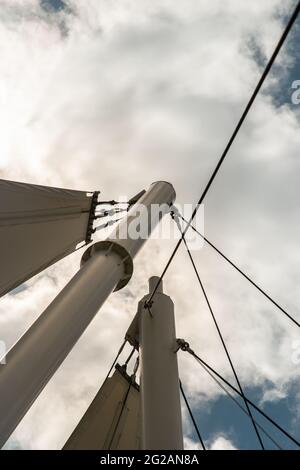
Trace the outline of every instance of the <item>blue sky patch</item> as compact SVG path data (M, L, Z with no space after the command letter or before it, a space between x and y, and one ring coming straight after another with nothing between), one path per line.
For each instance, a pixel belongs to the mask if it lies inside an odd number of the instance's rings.
M59 11L65 8L66 6L65 2L62 0L40 0L40 3L43 9L44 8L46 10L55 11Z
M259 443L254 428L250 419L229 397L222 396L207 407L198 410L194 407L193 412L204 442L212 442L217 435L223 435L227 438L239 449L243 450L256 449L260 449ZM263 394L262 388L245 389L245 395L250 399L269 416L296 439L300 441L300 432L292 424L295 417L295 410L297 407L297 399L295 393L290 393L288 398L272 403L268 403L263 406L258 403ZM278 444L284 450L299 450L298 447L260 414L255 409L251 408L255 421L262 426L265 430ZM276 445L260 430L260 434L266 449L273 450L277 449ZM197 436L194 432L190 437L196 442L198 442ZM245 408L245 406L242 399L235 396L241 405ZM211 380L208 376L207 380Z

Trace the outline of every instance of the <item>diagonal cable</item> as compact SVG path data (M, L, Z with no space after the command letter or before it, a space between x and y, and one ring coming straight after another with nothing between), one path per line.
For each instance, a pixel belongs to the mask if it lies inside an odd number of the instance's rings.
M127 340L125 339L122 344L109 370L105 379L106 380L107 380L114 367L117 362L117 361L123 350L127 342Z
M113 219L109 220L106 222L102 224L97 226L93 229L92 233L94 233L98 231L106 228L113 225L121 220L122 220L123 217L118 219Z
M130 380L127 388L125 394L121 403L121 407L119 415L112 434L108 447L108 450L111 450L111 447L113 442L119 425L125 408L127 403L128 398L132 385L132 381Z
M252 422L253 427L256 434L262 450L264 450L264 445L255 422L250 408L245 398L242 386L239 379L234 365L224 339L218 323L209 300L202 281L187 243L185 237L184 233L180 225L179 221L175 219L179 230L181 232L183 241L193 267L200 286L204 296L220 339L224 349L226 355L230 365L239 389L242 395L246 407L249 415Z
M233 267L246 279L261 293L274 305L284 314L295 324L300 328L300 323L296 320L285 310L271 297L252 279L246 274L232 261L225 255L199 231L195 227L194 225L190 224L190 228L196 233L212 248L225 260ZM176 210L176 215L182 219L187 225L188 221Z
M180 389L184 400L190 416L191 420L193 424L199 440L204 451L206 448L203 440L200 433L198 426L194 417L188 401L183 388L182 383L183 382L179 381Z
M136 374L139 364L139 358L137 357L133 373L130 378L129 380L127 389L123 398L119 415L116 423L109 443L108 448L110 451L113 442L120 423L125 409L130 391L132 386L135 381Z
M262 410L253 402L249 398L244 395L243 397L239 390L235 387L229 382L220 374L214 369L210 366L202 359L190 348L188 343L184 342L184 340L177 340L177 342L183 343L185 346L180 345L179 348L187 352L194 357L197 361L203 365L209 370L232 390L240 396L241 398L245 398L248 404L250 405L279 430L299 447L300 447L300 442L298 441L290 434L283 428L273 419Z
M200 364L202 367L207 373L214 381L225 393L241 410L241 411L249 417L249 415L247 411L234 396L233 394L229 392L227 388L214 376L212 372L208 371L210 370L200 362ZM283 450L280 446L275 440L256 420L255 422L257 426L269 439L279 450Z
M265 69L241 117L220 158L193 212L188 225L184 230L184 234L188 231L189 226L196 216L197 212L221 167L233 144L246 118L270 71L295 22L296 22L300 9L300 1L299 1L282 35ZM149 300L151 301L161 281L164 277L176 254L183 240L182 236L177 243L155 287L154 288Z

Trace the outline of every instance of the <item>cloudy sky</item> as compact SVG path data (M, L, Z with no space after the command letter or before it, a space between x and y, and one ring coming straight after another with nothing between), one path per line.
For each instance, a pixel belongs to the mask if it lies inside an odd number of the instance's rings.
M165 0L0 0L0 178L84 190L100 190L104 199L135 194L155 180L169 180L176 188L178 204L195 204L247 101L296 3L292 0L185 0L181 2ZM284 307L300 321L300 253L299 132L300 106L291 103L292 82L300 78L299 50L300 20L292 33L205 201L205 235L260 283ZM300 438L299 364L294 359L300 337L297 328L209 249L205 247L193 253L241 380L248 394L289 431ZM127 287L110 298L36 401L7 444L8 448L53 449L61 448L99 388L136 309L137 302L147 291L148 276L160 274L174 245L174 240L150 240L136 260L134 276ZM257 441L247 419L228 400L192 359L180 354L180 374L208 448L257 448ZM176 308L177 335L186 339L198 353L233 382L231 372L187 256L182 247L165 279L165 291L173 298ZM78 269L81 253L77 252L26 283L23 289L0 298L1 339L10 346L20 337ZM184 413L186 446L197 447L197 440ZM264 421L260 420L284 448L292 448L291 444ZM273 445L266 439L266 448Z

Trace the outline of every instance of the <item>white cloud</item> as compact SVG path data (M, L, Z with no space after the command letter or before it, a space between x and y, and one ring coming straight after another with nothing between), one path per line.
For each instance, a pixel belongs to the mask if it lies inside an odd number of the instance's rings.
M237 449L231 441L226 437L222 435L219 435L214 437L212 441L208 446L206 445L207 450L237 450ZM184 448L187 450L202 450L202 448L200 444L187 437L185 437L184 442Z
M260 404L263 404L267 402L276 402L283 399L287 397L287 393L285 391L278 389L271 389L265 391L262 398L260 402Z
M184 449L187 450L202 450L201 444L197 443L191 439L187 437L185 437L184 440Z
M71 13L60 12L58 16L42 11L38 1L2 1L0 19L0 101L0 176L4 178L88 190L101 189L105 198L134 194L156 179L168 179L175 185L180 203L196 201L262 70L255 59L253 44L263 55L269 55L283 28L280 14L289 12L294 2L274 0L243 2L236 0L205 2L190 0L175 3L168 0L106 2L97 0L68 0ZM299 317L299 214L298 175L299 123L297 113L286 107L277 109L268 94L260 97L207 198L205 223L208 236L252 275L285 307ZM144 295L149 275L159 274L172 248L170 242L150 241L137 259L134 278L126 289L112 296L42 393L13 436L26 448L61 447L97 389L136 309L137 300ZM300 374L292 359L292 344L298 331L280 314L206 248L194 255L242 381L246 385L272 383L272 400L280 399L280 390L287 390ZM165 289L175 300L178 336L186 338L197 351L228 378L232 376L186 254L181 250L166 277ZM1 335L10 346L17 340L78 268L81 254L77 253L48 270L49 278L41 275L31 281L27 290L0 300ZM221 392L190 357L180 354L181 375L195 406L205 406ZM280 60L280 74L285 73L291 58L286 49ZM225 445L226 438L218 437L213 445ZM279 82L274 75L269 83L275 90Z
M220 435L215 437L210 446L210 450L237 450L237 449L231 441L227 438L224 436Z

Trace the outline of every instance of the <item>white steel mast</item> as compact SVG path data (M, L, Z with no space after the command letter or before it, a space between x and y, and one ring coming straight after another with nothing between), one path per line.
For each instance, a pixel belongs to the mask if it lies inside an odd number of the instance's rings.
M162 282L156 290L150 309L144 306L150 295L146 295L140 302L138 311L139 319L139 338L141 358L141 381L140 385L141 395L142 437L142 444L144 450L183 450L182 420L181 415L179 381L176 349L176 339L174 309L174 305L170 297L163 293ZM152 277L149 281L149 294L153 292L159 281L159 277Z
M131 277L133 270L133 259L147 239L142 237L132 237L128 229L131 223L136 224L143 223L141 215L132 208L127 217L122 220L108 239L94 244L83 255L81 268L43 313L6 355L6 364L0 366L0 448L4 444L42 390L66 357L107 298L112 292L125 286ZM144 206L150 215L152 205L169 206L175 201L175 192L171 184L164 182L158 182L152 184L138 202L139 206ZM149 226L149 232L154 229L159 220L155 218Z

